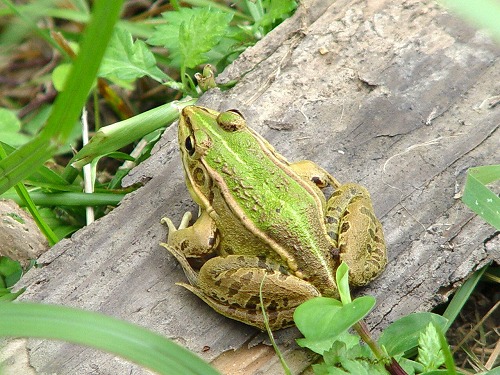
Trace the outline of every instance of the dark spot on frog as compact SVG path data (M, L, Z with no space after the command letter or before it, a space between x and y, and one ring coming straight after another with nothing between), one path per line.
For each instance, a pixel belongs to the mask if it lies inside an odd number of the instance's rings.
M269 268L267 263L265 257L259 256L258 258L257 267L260 268L267 270Z
M211 189L209 190L208 199L211 204L213 204L214 198L214 193L213 189Z
M281 213L281 209L280 208L277 208L275 209L276 213L279 213L277 214Z
M311 179L312 182L319 186L323 185L323 181L317 176L313 176Z
M194 179L198 185L203 186L205 183L205 175L204 171L200 168L195 168L192 173Z
M341 230L340 232L342 233L346 233L350 228L350 226L349 222L346 221L342 223Z
M338 235L337 232L331 231L328 232L329 237L333 239L335 241L339 240L338 239Z
M285 275L289 275L288 269L286 268L282 265L280 265L279 270L281 274Z
M187 240L185 240L181 242L180 244L180 248L183 252L189 245L189 241Z
M267 305L267 309L276 311L277 310L278 310L279 305L275 300L271 300L269 304Z
M370 243L367 243L365 247L367 253L371 253L373 252L373 248Z
M253 275L252 272L248 272L244 273L244 274L240 276L242 281L246 281L248 282L252 280L253 279Z
M326 216L325 221L326 223L331 224L336 222L336 218L335 218L332 216Z
M237 281L233 281L232 285L231 286L228 290L228 295L229 297L233 297L238 294L241 288L242 288L242 284L241 283Z
M245 307L252 308L250 309L255 309L260 302L260 297L258 296L253 296L249 298L245 305Z
M332 257L335 261L338 261L339 259L341 250L338 248L333 248L333 246L330 250L330 253ZM341 248L343 246L342 244Z
M372 222L376 223L377 221L376 217L375 216L372 211L367 208L368 207L363 206L360 208L360 212L365 215L369 217Z

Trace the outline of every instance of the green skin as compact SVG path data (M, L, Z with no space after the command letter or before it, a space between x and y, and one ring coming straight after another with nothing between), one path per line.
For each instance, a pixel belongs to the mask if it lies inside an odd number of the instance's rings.
M202 107L188 106L183 109L179 124L179 142L188 190L200 209L200 217L189 227L190 214L186 214L177 230L170 219L164 219L169 228L167 243L163 245L181 264L190 284L182 284L223 315L265 330L263 315L260 308L259 293L262 280L262 296L271 329L279 329L293 324L293 312L298 305L315 296L339 297L334 273L343 260L350 268L350 284L363 286L381 273L387 261L386 250L381 226L374 214L369 195L364 187L352 183L341 185L329 173L310 161L290 163L274 150L268 142L248 127L242 116L236 110L220 113ZM327 202L321 189L331 185L335 190ZM198 272L193 264L201 265Z

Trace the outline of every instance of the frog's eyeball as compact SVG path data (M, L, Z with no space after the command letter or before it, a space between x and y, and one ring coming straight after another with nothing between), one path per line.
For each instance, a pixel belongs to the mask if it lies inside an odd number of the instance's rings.
M187 136L185 140L185 147L191 157L195 152L194 141L191 136Z
M222 129L226 131L231 132L237 131L245 128L246 124L245 120L240 112L236 110L230 110L225 112L220 113L217 117L217 122Z

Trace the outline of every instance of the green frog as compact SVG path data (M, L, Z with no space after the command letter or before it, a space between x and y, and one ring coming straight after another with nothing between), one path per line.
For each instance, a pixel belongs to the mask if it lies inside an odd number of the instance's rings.
M199 216L191 226L191 212L185 214L178 228L167 218L162 219L169 229L167 243L163 245L180 263L189 282L179 284L195 294L222 315L265 330L264 319L261 311L259 293L262 284L262 297L270 328L274 330L293 325L293 312L300 303L317 296L339 297L335 276L336 270L343 260L349 267L349 284L355 286L367 284L381 273L387 262L386 248L381 224L375 216L368 190L355 183L341 184L329 173L311 161L289 162L281 155L261 136L249 127L239 111L231 110L220 113L204 107L188 106L182 110L179 123L178 137L187 188L200 209ZM330 185L333 191L327 201L323 190Z

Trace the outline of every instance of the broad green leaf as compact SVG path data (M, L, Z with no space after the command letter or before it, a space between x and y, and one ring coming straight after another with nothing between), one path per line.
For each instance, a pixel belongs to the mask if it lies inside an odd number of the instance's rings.
M442 329L446 326L447 319L439 315L426 312L410 314L394 322L385 329L378 340L379 345L384 346L390 356L396 356L416 347L417 347L420 334L427 326L431 322Z
M64 91L64 87L72 68L72 64L70 63L62 63L57 66L52 72L52 81L55 88L58 92L60 92Z
M62 340L92 347L112 353L162 374L200 374L215 375L219 373L195 355L180 346L161 336L136 325L97 313L60 306L29 303L1 303L0 308L0 337L32 337Z
M14 112L5 108L0 108L0 140L12 146L19 146L29 141L30 139L29 137L23 134L19 133L21 127L21 123Z
M3 281L3 287L9 288L13 286L21 277L23 272L20 263L9 258L4 256L0 256L0 277Z
M206 53L214 48L228 32L229 28L229 24L234 14L208 8L182 8L176 12L168 12L161 14L167 23L157 26L155 31L151 37L146 41L150 44L163 46L168 49L173 65L193 68L197 65L207 62L207 58Z
M181 23L179 33L180 54L185 66L189 68L192 68L207 61L205 53L211 50L227 32L228 26L233 16L232 14L216 11L212 11L207 8L197 8L198 11L186 22Z
M479 215L486 221L498 230L500 230L500 198L485 185L500 180L500 164L498 165L482 166L468 169L467 178L462 201L472 210Z
M329 350L333 342L339 334L345 331L369 313L375 304L375 299L370 296L364 296L356 299L352 302L344 305L341 302L331 298L319 297L309 300L297 307L294 314L294 320L297 327L306 338L301 339L297 339L297 343L301 346L309 348L315 352L320 354Z
M131 33L123 28L116 28L112 38L104 56L98 75L101 77L107 78L116 83L125 82L131 82L144 76L148 76L157 81L162 82L166 80L171 80L169 76L162 72L157 66L156 60L154 56L143 41L139 40L133 41Z
M267 0L263 1L264 9L264 14L262 18L259 22L261 26L269 26L274 24L288 17L289 14L294 11L297 6L296 2L292 0Z

